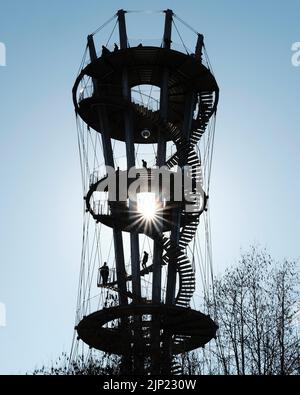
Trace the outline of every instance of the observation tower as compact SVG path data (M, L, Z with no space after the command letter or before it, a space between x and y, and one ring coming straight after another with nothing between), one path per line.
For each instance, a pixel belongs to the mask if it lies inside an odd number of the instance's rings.
M173 31L182 39L176 23L183 22L170 9L160 12L164 19L161 45L131 42L127 34L127 11L120 9L108 23L115 22L110 38L117 33L117 39L112 48L106 40L96 44L95 37L101 29L88 36L85 56L73 89L73 98L78 126L78 138L82 171L84 206L83 246L76 320L77 341L82 342L92 350L120 356L121 372L141 375L180 374L181 369L177 361L178 355L200 348L216 336L217 325L209 315L192 304L195 291L209 275L210 261L197 277L196 268L195 237L202 218L208 215L208 194L215 120L219 89L206 56L203 35L194 31L195 42L191 52L183 42L182 50L173 47ZM204 233L208 230L208 222L204 220ZM210 244L204 252L209 258Z

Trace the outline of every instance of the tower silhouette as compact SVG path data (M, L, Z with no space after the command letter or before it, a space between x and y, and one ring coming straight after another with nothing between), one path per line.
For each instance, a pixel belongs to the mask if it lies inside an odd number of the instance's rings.
M119 42L111 50L103 44L98 55L93 35L89 35L87 42L88 64L82 66L73 89L73 98L78 121L85 130L79 137L82 162L93 149L95 162L103 155L105 170L101 176L88 162L83 173L85 217L111 230L114 250L113 268L111 262L99 264L97 286L102 295L96 308L87 307L94 268L90 265L88 271L82 266L80 291L76 329L79 338L91 348L121 356L121 372L139 374L175 374L181 371L176 364L176 355L202 347L216 335L217 326L209 316L190 307L196 284L195 268L186 251L195 236L201 216L207 209L208 194L199 185L203 186L202 164L197 147L217 109L218 97L218 86L210 69L203 63L204 49L203 36L198 33L194 53L185 53L172 49L172 27L174 23L174 12L168 9L164 13L165 17L164 32L161 46L140 45L130 46L125 22L126 11L120 9L115 16L119 34ZM122 168L116 164L115 142L122 144L124 164ZM96 256L104 239L96 237L92 248ZM153 147L153 155L136 153L140 147ZM111 193L109 179L112 175L116 181L115 196ZM165 184L159 171L162 167L170 182ZM139 184L136 194L130 194L130 189L137 180ZM147 237L148 246L141 249L141 236ZM130 248L126 256L124 242L125 234ZM176 184L175 178L179 173L182 183ZM176 192L181 192L182 199L176 199ZM121 179L126 181L126 189L122 188ZM189 180L190 189L186 189L185 180ZM147 282L147 294L142 282ZM147 94L142 92L143 87L148 89ZM101 145L101 150L97 151L96 144ZM82 279L85 275L86 282L84 286ZM88 259L83 253L82 261ZM129 255L129 266L125 266ZM86 249L86 239L82 241Z

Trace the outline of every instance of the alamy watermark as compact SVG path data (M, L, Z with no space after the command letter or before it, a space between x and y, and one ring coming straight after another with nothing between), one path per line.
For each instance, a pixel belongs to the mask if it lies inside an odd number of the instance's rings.
M205 201L206 196L203 190L202 185L203 178L202 177L201 167L193 168L186 166L182 168L178 167L176 171L171 171L165 166L148 169L144 168L140 169L133 167L126 171L117 171L113 168L107 165L106 170L108 175L97 183L96 191L101 192L108 192L108 200L111 202L119 201L120 202L125 202L129 199L132 202L137 202L139 193L144 193L151 192L156 195L156 199L167 202L185 202L185 211L190 212L196 209L201 210Z
M0 42L0 66L6 66L6 47L4 43Z
M300 65L300 42L296 42L292 44L291 50L293 53L292 57L291 58L291 62L294 67L299 67Z
M0 302L0 327L5 327L6 325L6 308L5 304Z

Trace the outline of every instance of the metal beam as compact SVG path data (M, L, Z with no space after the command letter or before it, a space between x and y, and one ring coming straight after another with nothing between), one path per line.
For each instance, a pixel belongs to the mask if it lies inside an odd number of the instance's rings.
M122 233L115 225L113 231L114 245L115 249L117 282L118 284L120 305L128 304L128 299L125 293L127 289L126 286L126 274L125 265L123 244ZM101 132L101 136L105 162L106 166L114 167L114 162L112 149L110 136L109 134L108 119L105 107L102 106L97 108L98 118L100 124ZM88 38L88 45L91 62L95 61L97 58L93 37L91 34ZM94 89L97 95L102 94L99 91L96 80L93 80ZM113 208L111 208L112 212L113 214Z
M187 140L189 140L196 101L196 96L194 91L189 91L186 96L185 109L182 130L183 134ZM166 304L174 304L175 301L177 266L177 257L171 257L168 267L166 298ZM163 337L163 349L162 353L163 367L162 373L169 374L172 364L172 341L167 332ZM171 247L178 245L180 237L181 209L175 209L172 214L172 221L173 225L171 231ZM198 35L198 38L195 53L195 57L202 61L203 35ZM187 158L181 158L178 164L178 166L182 168L187 163Z
M122 231L115 227L113 229L114 247L116 263L116 273L118 285L118 289L120 290L119 297L120 305L124 305L128 304L128 299L124 292L126 292L126 275L123 244Z
M163 42L163 48L170 49L171 47L172 40L171 39L172 29L173 15L173 11L169 9L168 9L164 11L165 13L165 24Z
M162 85L161 90L160 109L160 113L163 119L167 120L168 116L168 86L169 72L168 68L165 68L163 74ZM172 33L173 11L168 8L165 12L165 24L163 42L163 48L167 49L171 49L172 37ZM172 303L171 290L175 290L176 282L176 265L172 265L171 261L168 266L167 292L166 299L166 303ZM160 158L158 154L158 165L161 166L163 165L162 160L162 156L166 151L166 141L163 141L165 137L160 136L161 140L158 144L158 150ZM176 220L173 230L173 240L174 238L174 229L176 232L179 225ZM175 275L172 273L175 269ZM172 238L172 231L171 233L171 240ZM168 293L168 287L169 289L169 296ZM170 272L170 278L168 277ZM165 156L164 161L165 163Z
M130 232L131 254L132 280L132 292L140 299L141 293L139 247L139 242L138 233ZM135 150L134 146L133 123L131 111L126 109L124 112L125 140L126 148L127 166L128 170L133 167L135 167ZM120 44L122 49L127 48L127 38L125 16L125 11L121 10L117 12L118 14L120 37ZM123 96L126 101L131 101L131 90L128 77L128 72L125 66L122 73L122 80ZM129 207L133 212L136 208L136 203L132 201L129 201Z
M162 256L163 250L160 242L154 241L153 262L153 275L152 294L152 298L153 302L160 303L161 301L161 274ZM163 119L167 120L168 112L168 84L169 72L167 68L165 68L163 75L161 87L160 98L160 114ZM172 25L173 11L169 9L165 11L165 24L163 42L163 48L170 48L171 44ZM157 155L156 164L159 168L164 165L166 160L166 140L163 134L162 130L159 135L157 149ZM162 220L158 227L162 228Z
M160 114L163 119L167 120L168 112L168 86L169 72L168 68L165 68L163 74L161 85L160 100ZM173 11L169 9L165 11L165 23L163 41L163 48L168 49L172 48L171 47L172 24L173 18ZM163 133L160 133L158 140L157 155L157 166L162 166L165 164L166 154L166 141L164 137Z
M196 95L194 91L191 91L186 94L185 108L183 124L183 133L186 138L189 139L192 125L193 116L195 108L196 102ZM198 34L198 36L195 51L195 58L201 62L202 64L202 53L204 45L204 38L202 34Z
M204 43L204 36L202 34L198 34L197 42L196 47L195 54L196 58L200 60L201 64L202 63L202 59Z
M132 292L139 300L141 296L140 258L139 247L139 235L135 232L130 232L131 269L132 275ZM125 140L126 147L127 169L135 167L135 154L132 112L126 109L124 112L124 118ZM134 317L133 329L135 334L135 339L133 353L133 372L137 374L144 374L144 359L141 351L143 342L141 334L141 321L139 316ZM118 16L119 29L120 45L120 50L128 48L128 41L127 37L125 15L126 11L120 9L117 14ZM131 88L129 82L127 67L124 67L122 73L122 82L123 96L126 101L131 101ZM129 200L129 205L130 211L136 211L136 202Z
M91 62L92 62L97 59L97 55L94 43L93 36L94 35L88 35L87 39L87 43L88 45L90 58Z
M175 300L176 279L177 267L177 257L172 257L172 255L168 265L167 283L166 296L166 304L174 304ZM174 225L172 226L170 238L171 244L171 248L178 245L180 233L180 231L181 209L175 208L172 214L172 222Z
M122 9L121 9L117 12L119 27L120 46L121 49L126 49L128 45L128 41L127 37L126 26L125 17L126 11Z
M154 241L153 254L153 270L152 293L152 303L161 303L161 281L162 259L163 249L161 243L158 241ZM152 340L151 349L152 356L151 365L151 371L152 375L160 374L162 369L161 360L161 353L160 344L161 340L160 331L160 318L156 316L152 316L152 327L151 336ZM166 67L163 72L160 96L160 116L166 121L168 117L168 89L169 71ZM172 20L173 22L173 11L169 9L165 11L165 23L163 41L163 48L167 49L171 49ZM156 165L159 167L165 165L166 157L166 140L162 129L158 138ZM163 225L162 220L157 224L158 228L158 235Z

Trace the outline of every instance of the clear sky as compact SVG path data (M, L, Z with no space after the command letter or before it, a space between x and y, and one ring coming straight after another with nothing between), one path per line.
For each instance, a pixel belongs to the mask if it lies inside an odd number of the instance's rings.
M23 373L54 359L63 351L69 351L72 335L81 247L82 197L75 120L71 95L71 91L85 45L86 36L113 15L117 9L160 10L169 8L205 35L207 47L221 92L218 115L211 194L212 233L215 271L220 273L238 258L241 248L246 248L253 242L267 247L276 258L298 259L300 255L299 238L300 191L299 184L299 156L300 144L299 125L300 69L291 65L291 45L300 40L299 22L300 0L208 0L137 1L61 0L0 0L0 42L5 43L7 51L7 67L0 67L0 101L1 194L0 198L1 226L0 303L6 303L7 326L0 329L0 373ZM151 24L142 13L143 23L133 18L130 27L132 37L160 38L162 27L155 17Z

